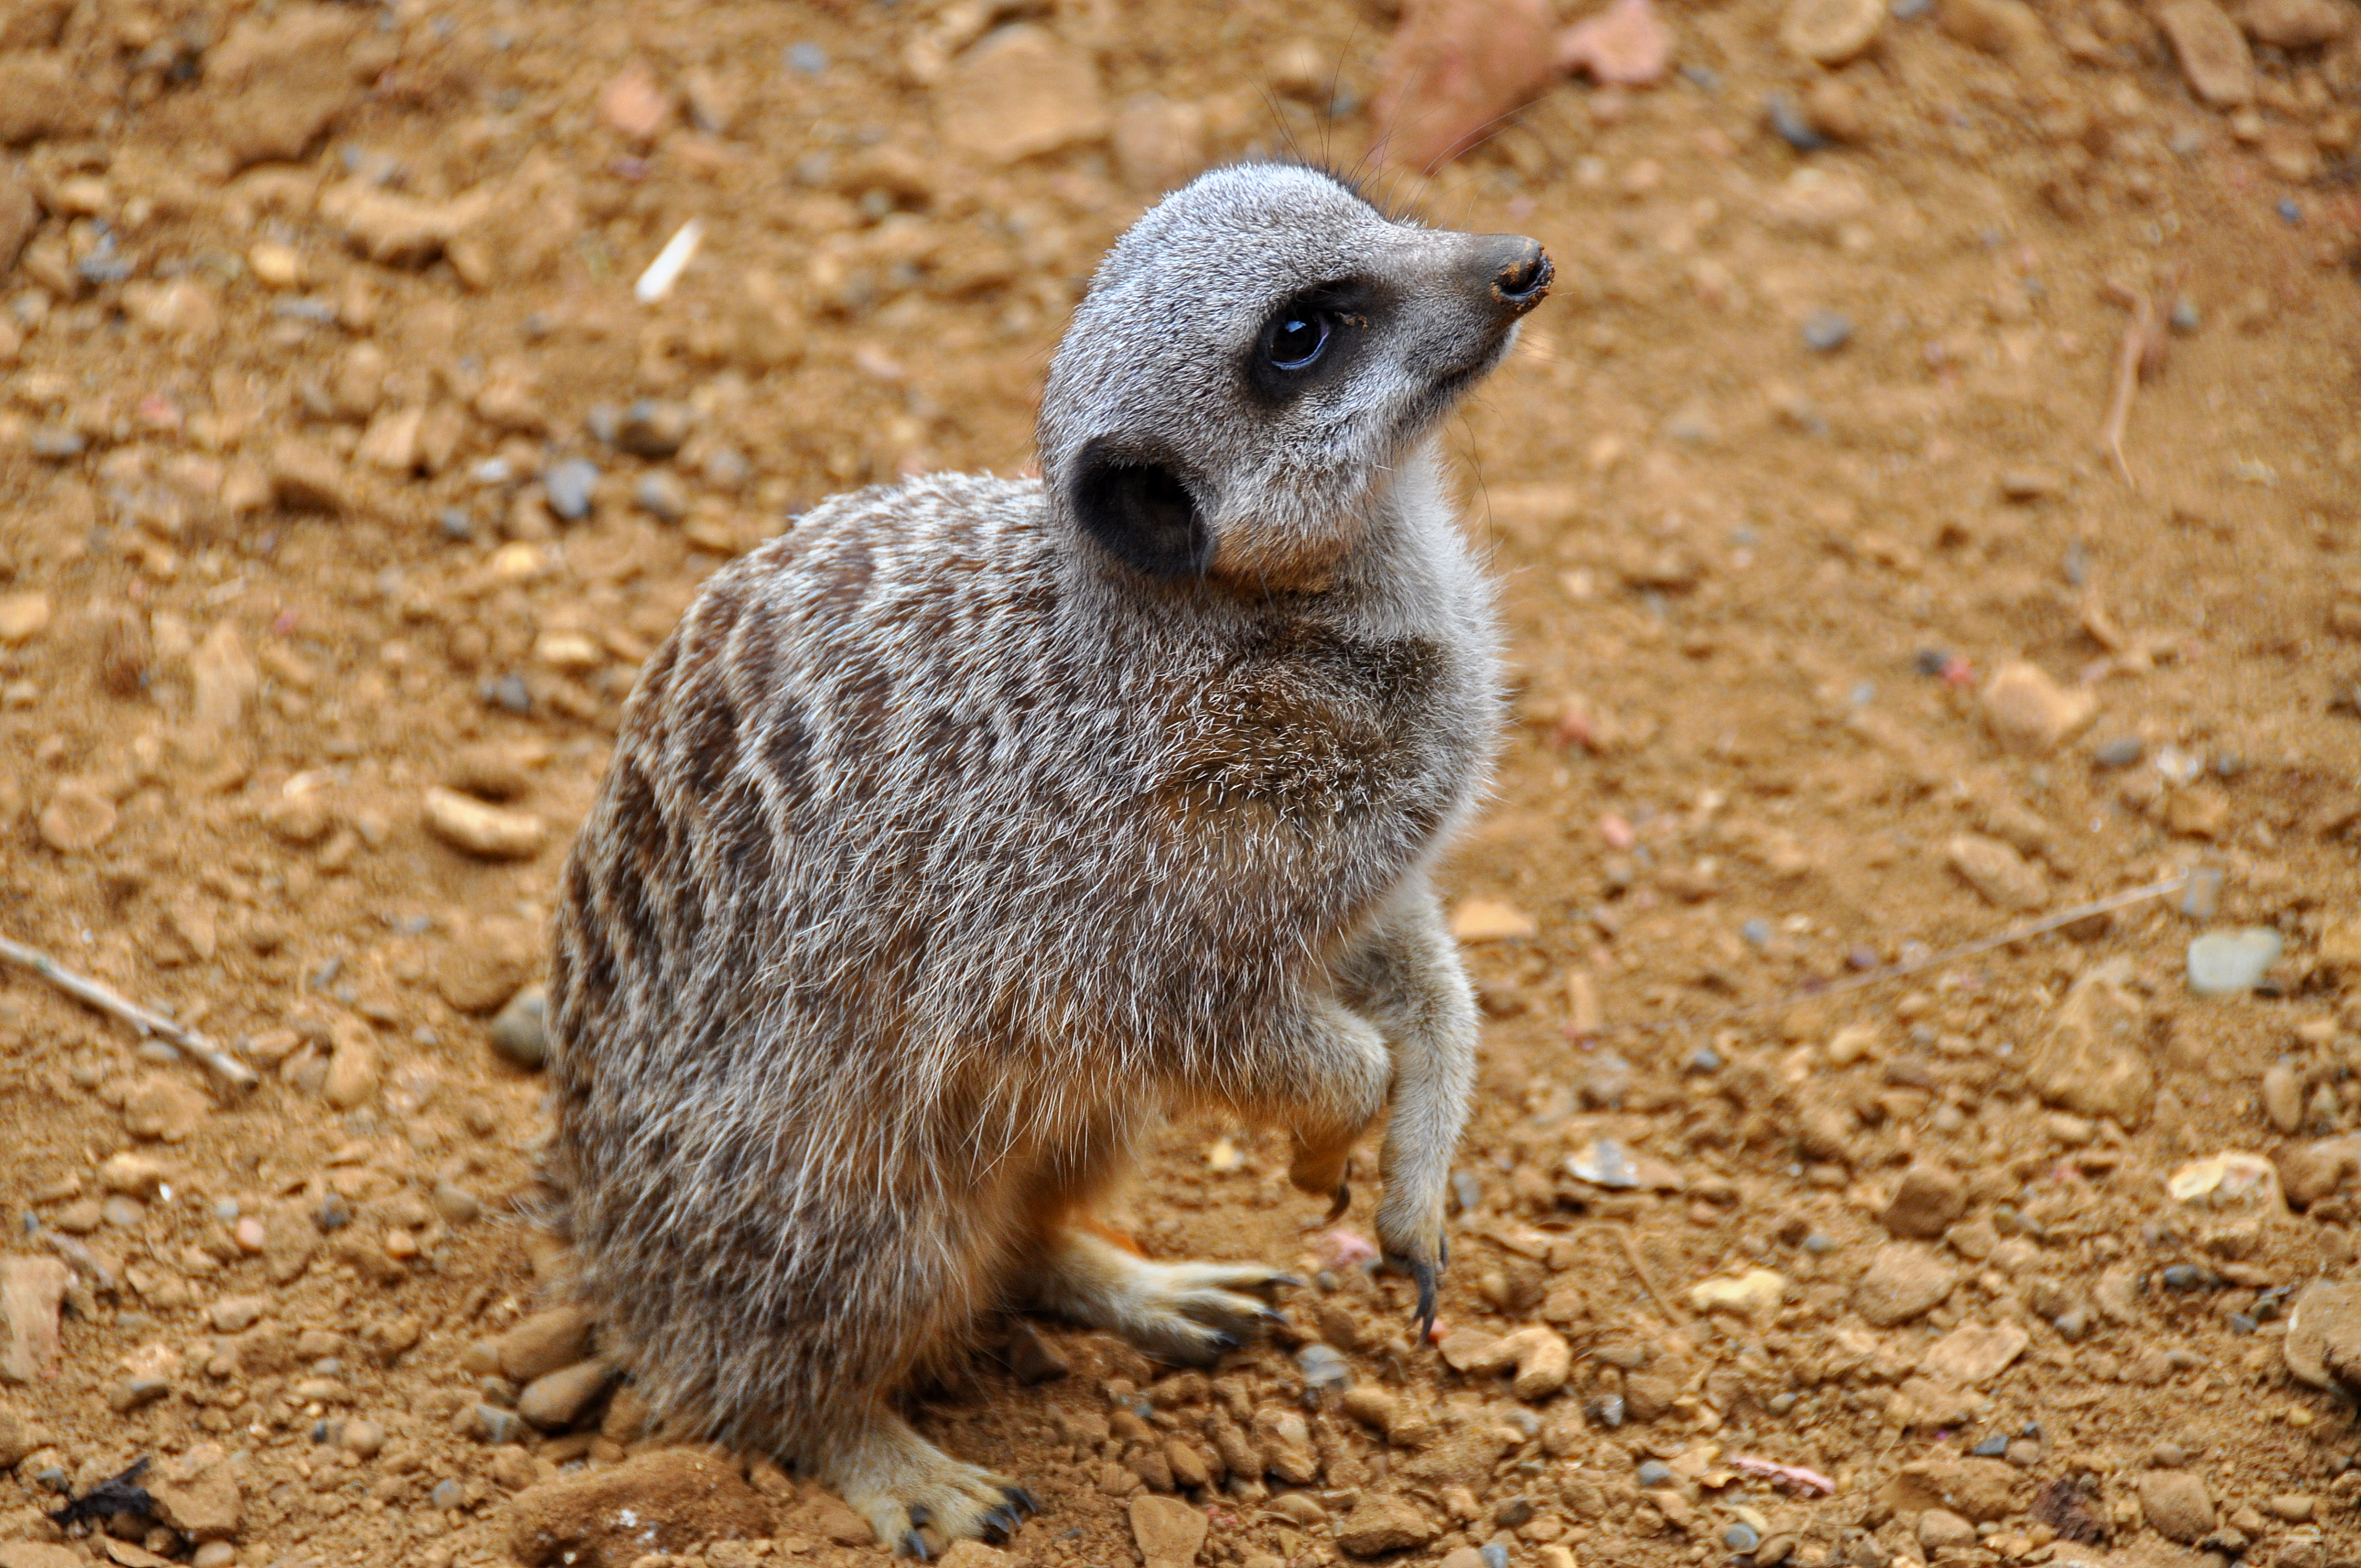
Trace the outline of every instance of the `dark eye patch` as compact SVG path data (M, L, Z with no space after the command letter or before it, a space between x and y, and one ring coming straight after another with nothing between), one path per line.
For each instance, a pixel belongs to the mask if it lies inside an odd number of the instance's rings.
M1317 285L1292 297L1266 317L1245 356L1244 370L1248 386L1259 400L1277 406L1347 374L1368 334L1379 323L1387 302L1376 286L1365 280L1348 279Z

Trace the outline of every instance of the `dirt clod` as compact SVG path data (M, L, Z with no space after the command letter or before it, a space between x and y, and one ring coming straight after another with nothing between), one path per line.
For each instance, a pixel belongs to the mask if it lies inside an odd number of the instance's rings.
M706 1541L763 1538L773 1526L772 1509L730 1464L707 1449L671 1448L646 1454L609 1469L543 1482L518 1497L510 1514L509 1550L527 1568L566 1563L570 1568L624 1568L649 1553L681 1551Z

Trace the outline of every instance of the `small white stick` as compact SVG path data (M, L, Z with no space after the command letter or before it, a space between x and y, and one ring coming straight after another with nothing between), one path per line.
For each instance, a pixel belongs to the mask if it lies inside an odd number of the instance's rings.
M700 220L690 218L679 228L642 274L634 286L635 296L641 303L654 303L668 296L702 244L703 229Z
M38 950L0 936L0 958L27 969L87 1004L133 1025L144 1035L153 1034L192 1054L220 1077L239 1089L251 1089L260 1080L255 1071L197 1032L127 999L101 983L61 966Z
M2201 868L2081 905L1993 936L1914 959L1817 986L1795 990L1773 1001L1727 1009L1710 1014L1659 1021L1641 1021L1608 1025L1600 1032L1605 1035L1623 1033L1653 1034L1692 1030L1755 1016L1855 992L2012 945L2093 916L2169 895L2211 877L2208 896L2219 887L2219 872Z

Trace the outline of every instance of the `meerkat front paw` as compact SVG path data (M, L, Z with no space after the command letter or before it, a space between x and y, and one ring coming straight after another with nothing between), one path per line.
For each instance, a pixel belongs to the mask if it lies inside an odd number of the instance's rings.
M1004 1541L1040 1506L1031 1493L1013 1479L943 1453L895 1416L881 1414L873 1424L823 1458L818 1467L895 1554L925 1560L961 1540Z
M1436 1315L1441 1276L1448 1261L1448 1241L1444 1233L1441 1203L1397 1203L1391 1190L1379 1208L1377 1229L1380 1251L1387 1264L1413 1279L1417 1288L1416 1314L1422 1343L1430 1336Z
M1260 1294L1297 1282L1292 1277L1262 1265L1150 1262L1088 1233L1074 1232L1062 1238L1030 1282L1034 1305L1070 1321L1115 1332L1146 1353L1179 1365L1205 1365L1281 1317Z

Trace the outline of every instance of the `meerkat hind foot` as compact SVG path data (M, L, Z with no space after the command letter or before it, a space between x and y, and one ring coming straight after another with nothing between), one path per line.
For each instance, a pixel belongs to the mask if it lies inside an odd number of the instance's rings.
M1268 1266L1191 1262L1157 1264L1089 1234L1071 1236L1036 1281L1036 1299L1041 1307L1071 1321L1116 1332L1147 1354L1179 1365L1206 1365L1282 1317L1261 1295L1301 1281Z
M895 1417L884 1416L868 1431L821 1463L820 1470L895 1554L925 1560L961 1540L1004 1541L1028 1517L1040 1509L1030 1491L1011 1478L944 1453Z

